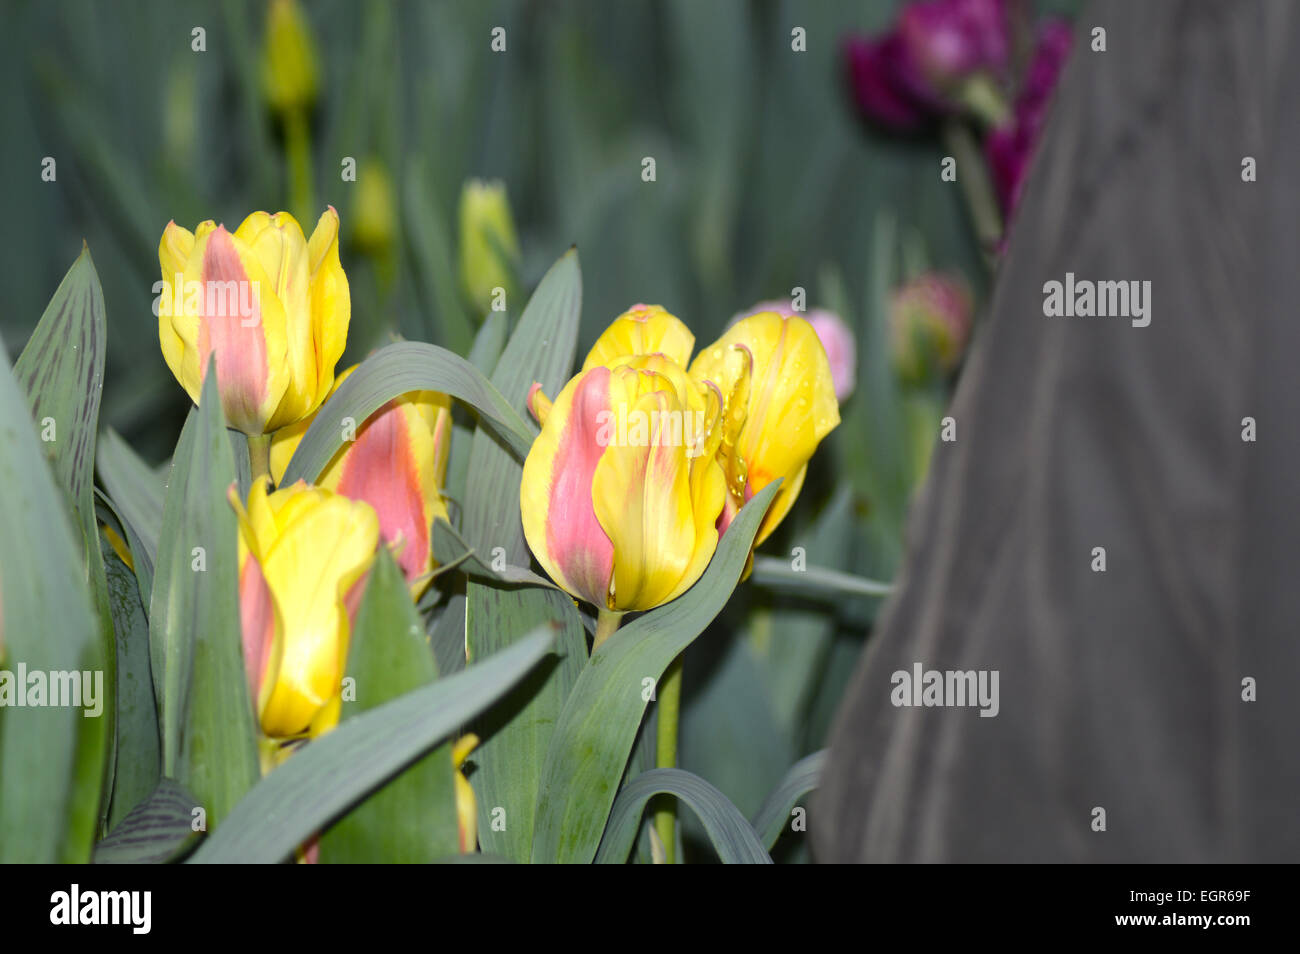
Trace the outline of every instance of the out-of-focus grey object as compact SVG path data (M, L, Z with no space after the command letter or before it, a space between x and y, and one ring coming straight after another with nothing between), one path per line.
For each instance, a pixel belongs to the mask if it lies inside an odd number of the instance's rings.
M1285 2L1113 2L1088 7L1018 214L984 326L954 401L957 441L937 446L930 478L914 505L901 584L874 632L834 726L828 772L807 819L820 861L1300 861L1300 228L1300 5ZM1142 328L1123 318L1044 317L1044 284L1069 272L1079 280L1150 280L1151 322ZM891 703L893 672L932 669L999 671L997 717L980 717L976 708L900 707ZM1091 51L1092 27L1106 29L1106 52ZM1245 157L1256 161L1257 182L1242 181ZM1097 546L1105 549L1105 572L1093 571ZM1256 440L1243 440L1247 417L1255 419ZM1247 678L1256 682L1256 701L1243 700Z

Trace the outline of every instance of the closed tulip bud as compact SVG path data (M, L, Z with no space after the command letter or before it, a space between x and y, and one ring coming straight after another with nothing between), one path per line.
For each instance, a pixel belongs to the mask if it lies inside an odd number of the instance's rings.
M540 564L561 587L605 613L647 610L676 598L700 578L717 545L717 521L725 499L725 475L717 460L721 401L716 389L694 382L678 363L663 353L620 358L610 365L592 365L567 383L546 413L542 430L524 462L520 498L525 537Z
M332 389L335 366L344 349L350 316L349 286L338 257L338 215L332 207L322 215L309 241L290 214L254 212L232 233L208 220L192 233L171 221L164 232L159 249L163 288L158 302L160 343L165 363L197 404L209 355L214 357L226 423L250 436L269 433L302 419L316 409Z
M358 173L356 196L351 220L353 240L358 248L371 254L382 255L391 247L396 231L396 210L392 182L384 165L380 160L372 159L363 163Z
M841 422L829 360L814 328L802 317L765 312L744 318L730 327L718 341L702 350L690 367L692 377L717 387L724 399L722 443L719 454L726 471L727 500L719 526L723 531L746 502L775 479L784 479L755 538L755 547L768 537L789 511L802 488L808 462L821 440Z
M231 498L239 518L239 585L244 654L251 695L264 733L275 740L316 735L331 729L338 722L351 625L379 539L378 520L371 506L301 482L271 493L265 480L254 482L246 510L232 492Z
M969 289L960 279L937 273L927 273L909 282L894 292L890 310L891 336L896 370L902 380L910 384L918 384L935 375L947 374L957 366L965 349L971 326L972 301Z
M504 183L469 180L461 192L459 212L460 246L460 273L463 290L480 318L491 310L499 288L512 291L520 251Z
M268 102L274 110L283 113L309 106L314 102L318 87L318 67L314 40L303 12L296 0L271 0L268 9L262 67L264 89Z
M415 597L428 586L434 564L430 534L434 518L449 519L443 493L452 425L450 398L437 392L424 391L405 394L384 405L356 429L355 439L347 441L318 477L318 485L346 497L370 504L377 515L382 539L396 550L396 559ZM270 467L272 476L279 482L314 416L276 433L271 442ZM335 389L355 370L355 366L340 374Z

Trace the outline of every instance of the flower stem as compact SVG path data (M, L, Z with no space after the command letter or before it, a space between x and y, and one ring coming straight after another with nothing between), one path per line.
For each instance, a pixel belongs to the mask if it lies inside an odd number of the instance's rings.
M979 244L987 265L992 269L996 261L995 250L1002 238L1003 222L989 174L979 147L969 127L960 121L953 121L944 126L944 138L947 148L956 160L958 175Z
M656 768L675 768L678 734L683 660L683 656L678 656L669 666L660 682L657 693L657 708ZM654 815L655 829L664 847L666 864L675 863L675 848L676 800L671 796L663 795Z
M623 613L602 609L598 613L596 629L593 641L593 652L616 631L620 624Z
M311 141L307 110L304 106L291 109L284 115L285 129L285 144L288 162L289 206L305 229L311 229L314 204L314 188L311 155Z
M254 436L247 436L251 477L254 482L263 477L270 477L269 453L271 436L265 434Z

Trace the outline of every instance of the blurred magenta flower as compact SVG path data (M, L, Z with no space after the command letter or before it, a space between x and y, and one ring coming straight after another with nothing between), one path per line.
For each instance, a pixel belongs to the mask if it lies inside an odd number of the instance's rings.
M1009 66L1010 32L1005 0L929 0L905 6L892 30L875 37L851 37L844 43L844 56L856 104L866 118L888 128L903 131L915 129L938 116L968 108L986 117L998 116L1003 108L996 86L1006 75Z
M1018 202L1029 163L1047 116L1052 94L1069 52L1072 36L1071 24L1059 19L1049 19L1040 24L1034 51L1010 119L990 132L985 144L986 155L996 191L1005 218L1009 220Z
M804 313L796 312L790 299L758 302L749 309L732 317L728 327L747 317L770 311L788 317L799 315L811 324L827 355L837 402L841 404L852 394L856 383L856 342L852 331L837 313L823 309L812 309Z
M935 373L948 374L959 364L969 338L973 304L972 294L965 281L958 277L936 272L927 272L909 281L893 292L890 308L891 340L895 367L901 379L910 384L922 383Z

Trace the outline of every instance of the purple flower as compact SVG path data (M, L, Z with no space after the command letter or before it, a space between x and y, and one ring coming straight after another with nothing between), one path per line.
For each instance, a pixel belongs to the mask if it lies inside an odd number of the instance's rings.
M1016 101L1012 118L1006 123L990 132L985 144L986 155L992 177L1005 218L1010 219L1019 200L1029 163L1047 117L1052 95L1070 49L1072 33L1069 23L1058 19L1045 20L1040 26L1034 52Z
M980 73L999 79L1006 75L1010 42L1006 0L929 0L905 6L892 30L872 38L854 37L845 42L844 53L855 101L865 118L891 129L909 132L961 107L960 97L964 84Z

